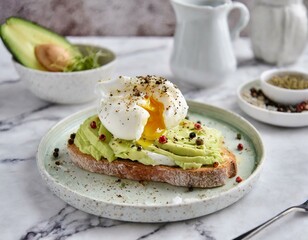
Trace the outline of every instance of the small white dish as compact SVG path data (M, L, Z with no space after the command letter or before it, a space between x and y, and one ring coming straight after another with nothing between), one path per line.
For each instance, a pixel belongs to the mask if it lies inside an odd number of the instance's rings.
M244 180L240 183L236 183L236 177L228 179L225 186L209 189L205 189L178 187L164 183L154 182L141 183L137 181L127 180L89 172L79 168L71 162L67 152L67 140L72 132L76 132L82 122L88 117L97 113L96 108L86 109L70 116L56 124L42 139L38 148L37 157L37 163L40 174L53 193L69 204L83 211L100 216L119 220L137 222L166 222L183 220L198 217L215 212L228 206L239 200L253 188L259 178L264 160L264 148L261 137L256 129L242 117L230 112L210 105L189 101L190 110L189 115L192 120L200 120L208 126L216 128L223 133L226 146L236 155L238 162L238 175ZM52 153L55 148L59 148L59 157L55 159ZM245 147L245 151L237 151L237 145L241 142ZM238 132L242 137L240 141L236 138Z
M267 123L273 125L285 127L301 127L308 126L308 111L304 111L300 113L296 113L280 112L273 110L268 110L265 106L261 105L259 106L255 105L254 99L249 99L250 93L251 88L261 89L260 80L255 80L244 84L239 87L237 91L237 101L241 109L247 114L253 118L262 122Z
M308 74L298 71L294 71L284 70L272 69L274 70L269 70L262 73L260 77L261 88L265 95L272 100L278 103L285 104L291 104L293 105L298 104L304 101L308 100L308 89L299 89L301 90L288 89L272 85L268 81L272 78L276 76L295 75L299 75L304 77L308 82Z
M97 68L89 70L72 72L54 72L42 71L29 68L22 65L13 60L14 66L22 81L24 81L26 87L36 96L46 101L63 104L74 104L87 102L93 100L97 97L95 93L95 88L98 81L104 79L109 79L113 74L115 67L116 56L111 50L101 47L89 45L77 45L82 52L86 52L88 48L96 50L100 50L104 53L108 53L110 57L106 59L102 59L101 66Z

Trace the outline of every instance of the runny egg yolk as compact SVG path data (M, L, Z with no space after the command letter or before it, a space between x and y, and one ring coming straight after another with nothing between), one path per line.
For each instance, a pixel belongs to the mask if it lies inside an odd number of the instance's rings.
M146 124L140 140L138 140L138 143L143 146L151 144L153 141L163 135L166 130L163 114L164 110L164 105L160 102L156 100L152 97L149 97L146 104L141 106L142 107L146 110L147 110L150 115Z

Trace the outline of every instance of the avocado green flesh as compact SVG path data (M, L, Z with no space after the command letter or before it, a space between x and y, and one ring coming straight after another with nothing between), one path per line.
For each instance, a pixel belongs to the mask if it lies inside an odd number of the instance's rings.
M194 123L185 119L176 127L167 131L165 135L167 136L168 142L164 144L160 144L157 140L151 144L142 148L137 148L138 144L136 141L131 141L113 138L112 134L102 125L97 115L96 115L89 118L81 125L76 134L75 140L75 144L81 152L92 155L96 160L100 160L104 158L111 162L117 158L128 159L133 161L137 161L146 165L157 165L158 163L151 158L147 153L149 151L166 156L173 160L176 165L184 169L196 169L206 165L211 165L215 162L223 163L223 160L221 154L222 140L222 136L220 132L214 129L203 127L203 130L193 130ZM205 144L199 146L196 144L196 139L197 137L202 138ZM196 133L196 137L191 140L189 137L189 133L193 131ZM97 127L94 129L90 126L92 121L95 121ZM103 141L98 138L103 133L107 138Z
M193 157L194 156L202 156L207 157L213 154L217 154L213 157L219 158L222 141L222 136L220 132L214 129L206 128L204 127L200 130L195 130L193 122L187 120L183 120L179 125L167 131L166 136L168 138L168 142L164 144L161 144L157 141L155 141L155 145L156 145L161 149L176 153L176 155ZM198 137L203 139L205 145L196 146L196 140ZM188 137L191 132L193 132L197 135L193 139Z
M113 139L110 143L110 145L114 152L117 157L124 159L129 159L133 161L137 161L146 165L155 165L155 161L148 156L144 150L139 151L138 152L137 147L132 141L128 141L119 139Z
M92 155L96 160L100 160L105 157L108 161L112 161L116 159L113 151L109 145L109 141L111 140L111 135L104 127L100 128L101 124L97 116L93 116L88 119L82 124L77 132L74 142L81 152ZM106 137L106 141L100 141L99 137L103 133ZM96 121L96 128L94 129L90 127L92 121Z
M7 48L18 62L27 67L39 70L45 70L43 66L36 59L34 50L37 45L44 44L54 44L62 47L66 49L70 54L73 57L80 55L79 51L72 45L63 37L54 32L38 25L32 22L20 18L10 17L5 23L1 25L0 30L1 37L3 41Z

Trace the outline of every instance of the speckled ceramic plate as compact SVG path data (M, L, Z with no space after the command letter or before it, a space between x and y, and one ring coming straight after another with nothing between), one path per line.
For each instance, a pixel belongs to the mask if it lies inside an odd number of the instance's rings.
M250 82L246 83L239 87L237 93L237 97L238 103L241 109L247 114L253 118L262 122L278 126L287 127L301 127L308 126L308 111L299 113L292 113L278 112L273 110L269 110L260 106L261 107L251 104L245 97L249 92L250 88L255 87L256 89L260 89L260 80L255 80Z
M189 101L190 110L189 114L192 120L200 120L209 127L214 127L222 131L225 138L225 143L228 148L235 153L238 160L238 175L244 180L240 183L236 183L235 177L228 180L225 186L209 189L190 189L183 187L176 187L168 184L155 182L139 183L138 181L124 180L108 176L88 172L77 167L71 162L66 149L66 142L72 132L76 132L80 124L89 116L95 113L95 108L88 109L77 113L61 121L50 130L42 140L38 148L37 161L39 171L49 187L56 195L71 205L86 212L113 219L138 222L158 222L175 221L193 218L212 213L228 206L237 201L252 189L259 177L264 157L264 151L261 138L255 128L240 116L216 107L204 104ZM55 160L52 154L55 147L60 149L59 159ZM245 146L243 151L237 151L238 142ZM243 136L241 140L236 139L238 132Z

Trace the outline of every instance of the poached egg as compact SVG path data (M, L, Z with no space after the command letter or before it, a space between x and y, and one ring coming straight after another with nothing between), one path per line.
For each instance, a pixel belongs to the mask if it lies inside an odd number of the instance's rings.
M148 144L163 135L165 131L178 125L183 118L187 115L188 107L185 99L181 92L174 84L162 77L153 76L130 77L122 76L112 80L99 82L98 89L101 95L101 100L98 113L99 118L108 131L112 133L114 137L126 140L136 140L139 144L144 145Z

